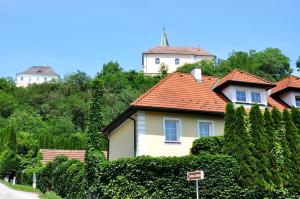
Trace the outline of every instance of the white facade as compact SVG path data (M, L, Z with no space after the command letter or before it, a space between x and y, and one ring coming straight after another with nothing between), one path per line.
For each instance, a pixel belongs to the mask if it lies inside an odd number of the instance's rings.
M300 92L290 91L289 92L283 93L283 94L279 96L285 103L292 107L296 107L300 108L300 106L297 106L296 101L296 97L300 97Z
M40 75L22 74L17 74L16 79L16 86L19 87L27 87L28 85L35 84L39 84L53 80L56 80L60 78L58 76L48 75Z
M161 65L164 64L166 65L168 69L168 73L171 73L177 70L177 68L183 66L184 64L191 63L195 63L205 59L210 60L211 60L215 57L211 56L201 56L197 55L177 54L164 54L152 53L154 54L148 53L144 53L143 56L143 72L146 74L156 74L161 72ZM157 60L155 59L159 59L159 63L155 61Z
M245 108L251 108L252 103L253 104L257 104L265 107L268 105L267 102L267 91L263 88L259 88L247 86L243 86L229 85L229 86L223 89L222 92L230 101L237 105L242 103ZM246 94L246 101L244 102L238 101L237 97L236 95L237 91L244 91ZM251 92L260 93L260 95L261 103L256 103L252 101Z

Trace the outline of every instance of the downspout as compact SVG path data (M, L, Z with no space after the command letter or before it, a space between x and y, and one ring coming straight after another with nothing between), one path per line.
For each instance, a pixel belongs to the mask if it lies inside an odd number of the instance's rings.
M128 118L131 119L134 123L134 157L136 157L136 153L137 149L136 151L137 146L136 131L136 120L134 118L130 117Z

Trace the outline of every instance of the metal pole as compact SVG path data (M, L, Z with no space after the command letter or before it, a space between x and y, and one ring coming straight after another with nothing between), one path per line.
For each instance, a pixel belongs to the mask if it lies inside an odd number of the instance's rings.
M196 180L196 198L199 199L198 185L198 180Z

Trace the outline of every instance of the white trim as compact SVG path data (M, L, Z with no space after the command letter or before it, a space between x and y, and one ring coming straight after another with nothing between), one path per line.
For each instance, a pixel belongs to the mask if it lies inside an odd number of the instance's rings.
M245 103L253 105L255 104L267 106L267 96L265 96L266 98L266 103L263 103L264 100L263 99L264 93L263 95L262 91L255 89L249 89L237 88L235 89L234 100L233 98L232 102L239 103ZM257 93L261 94L260 95L260 99L261 101L260 103L254 102L253 103L251 94L252 92ZM237 98L237 91L245 92L246 96L246 101L239 101Z
M163 141L168 143L172 143L172 142L176 143L180 142L181 138L181 134L182 130L181 120L180 118L164 117L163 118ZM179 124L178 128L177 137L177 141L170 141L166 140L165 121L167 120L174 121L178 121L178 126Z
M200 132L199 123L203 122L204 123L211 123L211 131L209 135L210 136L215 136L215 128L214 121L210 120L197 120L197 134L199 138L200 136Z
M138 111L137 114L136 122L137 122L136 126L137 140L136 156L144 155L145 149L145 112L142 111Z

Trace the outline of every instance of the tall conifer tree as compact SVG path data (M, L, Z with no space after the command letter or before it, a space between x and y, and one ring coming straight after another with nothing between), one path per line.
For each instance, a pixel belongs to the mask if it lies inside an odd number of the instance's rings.
M277 187L281 188L283 187L283 183L281 175L281 163L283 159L282 149L279 138L277 135L275 128L274 122L270 112L268 108L266 108L264 114L264 121L265 129L264 129L267 136L266 154L269 161L269 170L271 174L271 178L269 182L270 183L271 182Z
M254 182L253 180L256 175L255 166L256 161L251 152L250 149L252 147L252 143L251 138L249 131L249 126L248 121L245 116L247 115L243 106L241 106L236 109L236 119L234 124L235 134L235 142L231 144L234 144L233 148L239 148L232 155L238 162L240 166L241 171L240 176L240 180L241 184L245 187L251 187L255 186Z
M300 137L298 133L298 129L297 128L292 120L290 113L286 110L284 110L283 115L283 120L285 124L286 132L286 138L291 154L290 163L289 167L292 174L292 177L289 181L289 186L291 189L300 193Z
M85 168L87 184L88 191L89 193L88 198L96 198L95 192L97 183L98 175L98 170L97 168L102 161L104 161L104 157L102 151L102 139L103 139L101 131L103 127L103 122L102 124L103 118L102 116L103 112L103 100L104 86L103 81L99 78L95 78L92 83L91 95L92 95L90 106L88 125L87 140L87 146L85 160L86 165Z
M257 161L256 162L256 170L258 175L256 179L256 185L257 185L261 188L265 188L267 187L267 183L270 182L271 176L271 174L268 168L270 167L269 162L267 154L267 145L268 143L265 129L264 128L264 120L263 115L258 105L253 105L249 114L249 119L251 126L250 130L252 139L253 146L251 149L252 154Z
M294 107L293 107L291 111L291 116L294 123L298 129L299 132L300 130L300 113L299 109L298 109Z
M236 137L235 134L235 119L236 121L235 113L235 109L233 104L232 103L228 103L226 107L225 115L224 119L225 121L224 134L225 146L225 150L228 155L233 155L238 149L236 145L234 144L235 142Z

